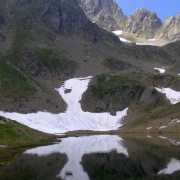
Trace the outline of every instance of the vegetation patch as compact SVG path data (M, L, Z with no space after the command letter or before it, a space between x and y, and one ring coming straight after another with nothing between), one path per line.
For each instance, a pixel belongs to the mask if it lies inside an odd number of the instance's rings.
M111 76L106 74L102 74L102 75L97 76L96 80L96 84L91 86L90 87L90 91L95 95L100 97L107 93L114 94L116 90L116 88L121 87L132 86L137 89L142 89L142 86L140 82L136 80L130 78L126 76Z
M109 57L104 60L104 64L108 67L113 70L124 70L128 68L132 67L132 65L119 59L111 57Z
M3 161L8 161L12 159L15 155L25 148L38 145L48 144L53 141L52 140L53 136L31 129L25 126L20 124L15 121L12 121L3 117L0 116L0 145L3 147L0 147L0 162Z
M46 49L37 49L39 50L35 50L35 53L40 61L46 66L50 68L55 68L53 69L61 68L69 66L75 66L75 63L72 61L70 59L66 53L62 52L59 54L57 54L50 50Z
M133 42L136 42L137 39L132 35L128 35L127 38L129 40Z
M19 72L19 71L14 68L9 64L7 64L4 60L0 60L0 92L4 94L7 94L16 95L17 93L21 95L25 95L30 94L28 95L35 93L35 90L30 84L24 75Z

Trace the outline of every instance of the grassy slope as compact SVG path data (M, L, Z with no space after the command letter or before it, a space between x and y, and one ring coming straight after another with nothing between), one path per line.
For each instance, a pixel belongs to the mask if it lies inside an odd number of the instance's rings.
M121 132L139 132L158 133L163 133L161 132L172 133L172 132L179 133L180 131L180 123L175 123L175 124L171 126L167 125L173 120L176 119L180 119L180 113L179 111L180 107L180 103L179 103L175 105L171 105L165 104L163 106L159 106L155 108L149 108L141 111L142 116L135 121L127 125L120 129ZM167 126L167 128L164 128L160 129L158 128L163 126ZM152 129L147 129L148 127L152 127Z
M12 65L7 64L4 60L0 60L0 83L1 81L0 92L3 94L7 94L16 96L15 95L15 94L28 95L35 93L35 89L32 86L28 81L25 76L11 66Z
M37 131L20 124L15 121L12 121L10 120L0 116L0 162L3 161L7 161L13 159L11 158L22 151L20 150L23 150L28 147L40 145L43 145L51 143L54 139L53 140L54 136ZM2 149L1 147L2 145Z

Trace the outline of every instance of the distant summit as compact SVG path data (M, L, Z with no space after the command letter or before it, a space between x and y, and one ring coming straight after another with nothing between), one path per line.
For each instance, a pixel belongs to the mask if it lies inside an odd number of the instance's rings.
M156 13L152 13L149 11L143 8L139 9L138 9L127 19L126 24L126 31L136 34L138 36L146 38L153 38L155 35L158 29L161 28L162 24L161 19L157 17Z
M91 21L97 24L101 27L110 31L112 31L118 29L125 29L126 24L127 16L124 15L121 8L120 8L114 0L78 0L79 3L82 8Z
M164 23L162 23L162 22L155 12L151 12L143 8L135 10L135 11L132 15L128 17L124 14L122 10L114 0L77 0L79 4L82 8L91 21L97 24L101 27L109 31L122 30L133 35L135 36L133 37L138 37L148 39L153 39L153 38L165 40L168 42L180 40L180 15L179 13L177 17L171 16L166 19Z

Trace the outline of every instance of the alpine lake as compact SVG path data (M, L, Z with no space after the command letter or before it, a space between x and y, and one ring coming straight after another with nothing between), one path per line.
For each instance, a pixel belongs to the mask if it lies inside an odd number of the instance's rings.
M49 180L59 179L70 180L86 180L88 179L97 180L142 179L169 179L173 179L177 180L180 179L180 134L171 133L173 134L147 134L143 133L139 134L134 133L130 134L126 134L118 135L114 134L69 136L63 136L59 138L57 142L51 145L44 146L28 149L22 153L17 155L13 160L7 163L1 164L0 169L0 180Z

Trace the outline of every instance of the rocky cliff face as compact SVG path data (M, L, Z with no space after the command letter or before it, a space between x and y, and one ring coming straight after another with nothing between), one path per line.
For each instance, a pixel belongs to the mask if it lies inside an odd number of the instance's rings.
M82 99L82 108L84 111L97 112L109 112L113 115L115 115L117 111L121 111L134 103L140 104L138 105L142 107L146 108L151 106L157 104L158 101L162 99L160 93L156 91L153 87L147 87L143 84L138 81L131 79L126 76L116 76L102 75L97 77L96 83L95 83L89 87L88 91L85 92Z
M161 29L160 28L156 34L156 37L165 38L171 41L175 41L180 40L180 12L177 17L171 16L170 16L167 18L166 19Z
M156 13L152 13L143 8L141 9L137 9L134 13L134 14L129 17L126 24L126 29L128 32L136 34L138 36L148 38L153 38L158 29L162 26L162 24L161 20L157 17Z
M92 23L86 16L78 4L77 1L72 0L68 0L64 1L65 0L58 1L60 0L56 0L51 2L47 1L43 1L41 4L40 8L37 10L42 14L43 23L44 21L45 26L51 30L56 33L70 34L74 34L83 35L87 38L92 42L95 42L99 40L104 38L109 37L117 41L117 39L103 30L98 27L97 25Z
M125 29L125 26L127 17L123 14L122 10L117 4L114 0L78 0L79 3L82 8L86 14L91 20L93 22L94 22L99 25L99 26L108 30L111 31L119 29Z

